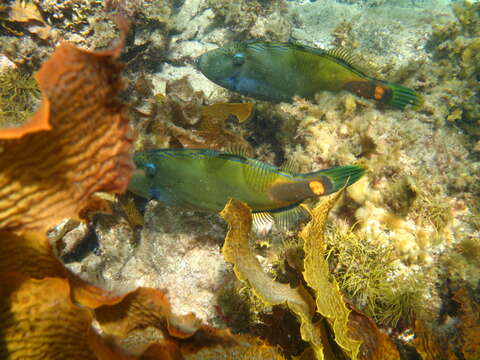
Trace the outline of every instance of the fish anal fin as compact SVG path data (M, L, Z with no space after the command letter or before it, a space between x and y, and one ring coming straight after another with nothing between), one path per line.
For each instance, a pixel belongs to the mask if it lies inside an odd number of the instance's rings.
M266 234L270 231L273 226L274 222L274 217L268 212L256 212L252 214L253 226L258 233L261 234Z
M296 225L302 221L307 219L311 217L310 212L307 206L303 204L299 204L289 208L285 210L272 213L277 228L284 230L291 228Z

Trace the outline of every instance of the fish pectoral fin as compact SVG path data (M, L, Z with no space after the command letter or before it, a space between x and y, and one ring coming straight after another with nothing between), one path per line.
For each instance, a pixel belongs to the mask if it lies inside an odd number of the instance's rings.
M252 216L253 226L256 232L262 234L266 234L270 231L273 226L274 222L274 217L268 212L256 212L252 214Z
M311 217L310 212L307 206L303 204L299 204L292 207L290 207L285 210L272 213L273 219L274 217L276 227L279 229L286 230Z

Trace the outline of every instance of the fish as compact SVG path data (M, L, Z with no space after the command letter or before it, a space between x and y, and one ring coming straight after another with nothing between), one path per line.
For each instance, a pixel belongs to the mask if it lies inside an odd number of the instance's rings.
M247 203L252 210L254 225L258 228L271 226L275 223L282 228L287 228L298 219L306 215L307 210L301 205L307 199L328 195L354 183L364 174L365 168L355 165L339 166L307 173L297 173L286 167L277 167L237 152L225 152L209 149L180 149L156 149L134 153L134 162L137 169L128 186L128 190L138 196L148 199L155 199L166 204L194 210L217 212L221 211L229 200L233 198Z
M337 92L345 90L362 97L375 100L379 102L402 110L409 105L418 109L423 103L423 97L413 90L399 84L388 82L370 77L357 66L353 55L347 50L343 48L338 48L328 51L299 44L287 42L271 42L249 41L235 43L206 52L197 59L197 67L209 80L229 90L258 99L276 103L285 102L290 102L297 96L308 99L313 99L316 94L323 91Z

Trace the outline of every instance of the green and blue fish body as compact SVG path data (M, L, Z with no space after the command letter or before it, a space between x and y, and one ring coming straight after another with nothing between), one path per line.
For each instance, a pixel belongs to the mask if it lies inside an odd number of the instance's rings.
M422 103L422 97L414 91L401 85L387 82L370 77L354 66L350 55L343 49L328 51L292 43L262 42L252 42L237 43L212 50L202 55L198 60L198 68L207 78L219 85L233 91L259 99L275 102L290 102L296 96L311 99L318 93L322 91L336 92L346 90L363 97L375 100L403 110L408 104L418 108Z
M306 199L330 194L357 181L364 174L364 168L357 166L341 166L305 174L301 174L279 168L252 158L208 149L160 149L143 152L138 152L133 156L138 172L133 176L128 189L135 194L147 198L153 198L168 204L198 210L217 212L222 210L231 197L249 204L254 214L254 220L258 223L276 220L284 225L305 210L299 206Z

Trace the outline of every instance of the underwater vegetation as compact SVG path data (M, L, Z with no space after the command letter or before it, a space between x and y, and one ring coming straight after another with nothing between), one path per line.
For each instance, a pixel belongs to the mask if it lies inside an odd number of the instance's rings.
M217 347L232 347L232 354L249 354L282 358L274 348L267 347L261 340L246 336L235 338L229 331L204 327L193 314L182 316L172 314L166 295L159 290L142 288L122 294L113 294L85 282L65 269L55 256L45 231L62 217L78 218L87 204L91 212L99 209L91 207L92 191L99 190L118 192L123 191L133 170L129 153L131 139L127 136L128 126L124 105L115 98L122 83L118 73L122 67L115 60L123 46L123 39L119 46L107 51L96 53L81 50L68 43L62 44L37 75L43 97L41 106L29 123L17 128L0 130L0 138L3 151L0 161L10 163L2 165L1 180L9 179L10 186L2 186L1 223L0 237L2 252L0 257L1 309L3 320L1 324L2 343L0 353L3 359L51 359L58 358L81 359L139 359L134 353L153 359L183 358L202 350L202 357L209 349L202 345L207 344L215 352ZM66 191L61 192L55 181L49 183L41 177L44 164L49 161L69 166L71 173L60 167L63 177L50 173L54 180L61 181ZM70 175L86 171L82 166L93 169L99 177L92 189L92 184ZM79 151L88 158L79 157L78 144L93 141L96 155ZM138 331L145 328L158 330L147 336L139 335ZM28 185L32 193L21 194L20 181ZM35 163L26 164L24 159L32 156L32 146L36 157ZM12 169L10 157L15 149L17 169ZM21 196L28 206L18 202L9 207L11 200ZM86 91L96 91L96 97L79 96ZM31 198L35 198L36 213L31 213ZM22 178L18 172L27 170L30 174L28 178ZM74 190L68 188L71 180L75 185ZM70 206L72 196L77 207ZM183 346L172 339L182 339ZM93 329L93 320L100 328ZM188 345L184 343L186 338L191 338ZM49 194L52 190L58 193L54 196ZM135 346L128 346L134 338ZM93 111L100 117L91 117ZM72 129L78 135L69 134ZM80 193L82 201L75 197ZM29 340L23 340L27 332ZM64 142L65 137L73 142ZM38 145L45 149L39 152ZM151 343L161 338L161 342Z
M330 267L339 283L339 287L344 290L355 303L374 319L376 323L386 326L395 327L400 319L407 322L411 321L415 317L419 317L423 308L422 304L425 300L425 290L422 284L429 280L420 276L414 278L408 277L402 279L402 274L394 278L395 271L398 260L394 250L391 246L378 247L365 233L355 231L345 223L341 223L332 228L327 229L325 236L328 247L327 257L330 261ZM387 283L386 279L391 279Z
M440 89L456 96L449 96L443 110L448 112L447 120L458 126L478 140L480 134L479 130L480 108L480 68L479 64L480 34L480 4L476 2L460 1L452 5L456 21L446 24L439 24L434 27L434 32L429 45L432 49L436 60L439 64L435 71L444 79Z
M0 125L3 127L16 126L21 124L30 118L39 103L40 93L33 76L24 73L20 70L16 69L10 69L0 73Z
M381 43L400 28L401 16L382 32L360 17L353 19L346 13L330 45L343 43L382 65L370 74L416 89L426 99L421 109L399 111L347 92L321 93L311 99L295 99L290 103L239 103L244 98L209 83L194 67L197 56L236 40L286 41L301 27L311 26L286 10L294 1L161 1L109 1L106 10L125 14L137 22L120 54L121 46L102 52L80 50L72 45L62 45L38 75L43 105L28 124L0 131L0 242L0 307L2 315L0 357L8 359L38 358L107 359L334 359L477 360L479 356L480 219L478 209L478 96L478 3L454 1L451 16L439 17L432 32L421 32L413 47L409 40L384 52ZM356 163L369 171L340 194L304 202L313 215L309 224L261 236L250 231L253 220L249 206L233 200L222 212L230 227L224 240L226 224L217 216L167 206L155 199L135 207L136 198L106 194L124 192L133 172L133 152L152 153L158 148L207 149L218 155L232 148L247 152L241 157L278 167L287 157L299 173ZM92 49L105 46L115 34L99 0L46 1L18 7L41 15L42 20L5 21L16 0L1 8L0 63L5 55L25 78L53 51L55 39L43 40L35 31L35 26L58 30L64 38ZM362 12L388 10L391 1L361 1ZM307 44L329 46L323 35ZM129 84L118 73L124 65ZM425 23L431 21L428 11L422 9ZM403 49L413 49L420 55L413 57ZM25 346L25 333L34 341ZM122 102L115 95L123 89ZM377 61L390 54L389 61ZM77 91L71 92L68 79Z

